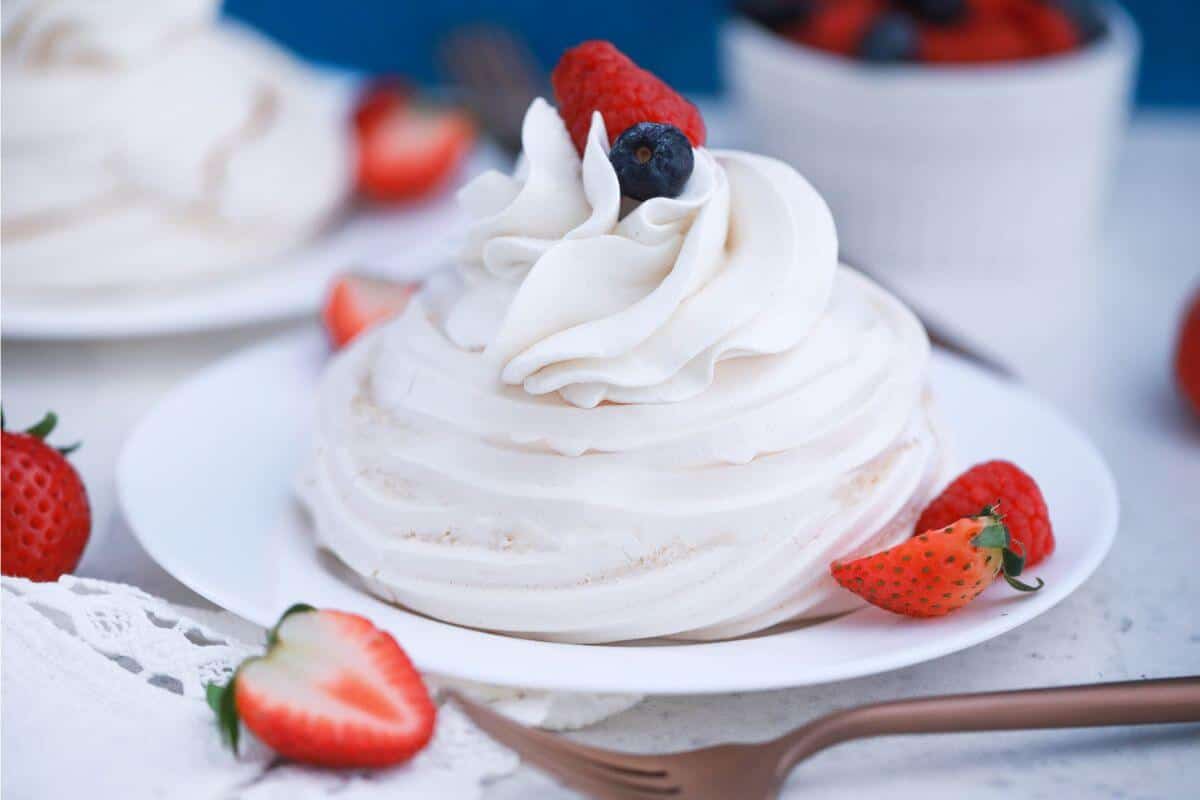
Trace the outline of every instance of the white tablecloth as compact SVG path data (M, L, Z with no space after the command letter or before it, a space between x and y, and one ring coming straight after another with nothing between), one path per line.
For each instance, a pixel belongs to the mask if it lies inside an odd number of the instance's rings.
M1055 403L1094 438L1114 469L1122 496L1122 521L1114 551L1096 576L1073 596L1031 624L969 651L889 674L823 686L758 694L653 700L577 735L597 744L648 751L775 735L826 710L863 701L914 695L1200 673L1200 581L1193 576L1200 545L1200 422L1188 417L1173 392L1168 365L1181 305L1200 277L1200 116L1142 115L1136 119L1120 167L1093 280L1072 296L1040 296L1035 285L990 303L1008 314L1006 325L991 317L985 333L989 349L1013 365L1028 384ZM894 798L976 797L1179 797L1191 795L1200 783L1200 737L1195 726L1157 729L963 735L933 738L885 739L842 746L822 755L793 775L785 796L852 798L880 791ZM151 562L125 528L114 502L113 469L120 442L135 421L171 386L197 369L288 325L159 340L45 344L3 343L4 405L13 424L35 420L47 406L61 413L61 440L81 439L85 445L74 457L87 483L95 511L95 532L79 573L132 584L176 602L206 605ZM525 767L492 787L488 798L567 797L567 793Z

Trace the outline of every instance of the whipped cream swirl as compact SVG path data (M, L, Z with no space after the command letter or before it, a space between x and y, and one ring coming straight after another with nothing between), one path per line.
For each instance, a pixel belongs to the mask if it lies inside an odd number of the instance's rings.
M836 267L837 239L828 207L794 171L777 161L744 153L696 150L694 172L679 198L657 197L636 205L623 218L620 188L608 155L609 144L602 116L595 114L581 164L554 108L538 99L525 120L523 177L485 174L463 190L460 201L478 219L469 231L464 256L468 283L486 306L511 287L503 324L495 331L461 333L458 319L478 312L470 297L450 320L449 332L461 346L486 345L486 356L503 364L502 379L537 395L558 392L571 404L590 408L602 402L653 403L680 401L701 393L712 383L715 365L724 359L784 352L809 334L827 305Z
M160 285L264 264L314 234L340 207L349 189L352 157L342 91L301 66L265 38L233 22L217 19L217 0L113 0L14 0L3 5L3 238L5 291L55 291Z
M924 391L929 345L920 324L896 299L836 261L836 234L828 210L813 188L785 164L740 152L695 150L695 171L679 197L623 202L609 161L603 120L596 116L581 160L555 110L538 100L525 118L523 164L512 177L488 172L462 191L462 203L475 219L464 244L460 279L436 279L402 317L338 356L322 382L314 458L300 485L322 540L387 599L451 622L549 639L595 642L666 636L705 640L740 635L790 619L834 614L857 603L828 576L828 562L888 545L909 535L915 516L942 481L943 453Z

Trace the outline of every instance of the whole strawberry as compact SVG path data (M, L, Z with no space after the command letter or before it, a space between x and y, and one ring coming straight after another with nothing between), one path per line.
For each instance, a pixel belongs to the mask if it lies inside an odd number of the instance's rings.
M1196 413L1200 416L1200 291L1193 296L1185 312L1179 334L1175 355L1175 374L1182 395Z
M3 431L0 458L0 571L5 575L27 578L36 581L53 581L77 567L89 537L91 525L90 508L86 490L79 476L64 456L75 448L56 449L44 441L58 422L56 415L50 412L36 425L22 433ZM4 423L0 413L0 430Z
M651 122L672 125L681 130L695 148L702 146L706 137L705 125L698 109L655 75L641 68L608 41L587 41L569 50L561 57L552 74L552 82L560 113L579 153L583 154L593 111L600 111L609 136L612 140L638 122Z
M1035 566L1054 551L1055 541L1047 507L1041 491L1032 477L1011 462L1000 460L993 460L972 467L952 482L922 513L914 529L914 533L947 526L985 506L997 506L1003 514L1015 548L1023 555L1027 566Z
M831 564L831 573L839 584L875 606L901 615L924 618L942 616L960 608L975 598L1000 574L1015 589L1028 592L1041 589L1042 581L1033 587L1017 580L1024 566L1022 557L1010 548L1009 533L996 509L986 507L980 514L962 519L943 528L926 531L890 549L858 559Z
M435 726L436 708L423 681L395 639L360 615L297 604L287 610L269 634L266 654L244 660L227 685L207 684L207 697L225 740L237 751L241 722L263 742L285 758L320 766L353 768L393 766L410 758L429 742Z

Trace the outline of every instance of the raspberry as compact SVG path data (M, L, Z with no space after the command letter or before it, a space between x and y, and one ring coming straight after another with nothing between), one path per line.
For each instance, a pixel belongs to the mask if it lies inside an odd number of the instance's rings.
M916 534L950 526L962 518L979 514L986 507L997 504L1012 538L1022 546L1027 566L1035 565L1053 552L1055 543L1047 508L1039 487L1029 475L1010 462L997 460L976 465L960 476L940 495L926 507L915 527ZM1022 547L1014 547L1020 553Z
M609 136L614 139L637 122L665 123L679 128L696 148L705 142L705 127L698 109L656 76L640 68L608 41L588 41L568 50L559 61L552 74L552 82L560 113L580 154L584 149L593 111L599 111L603 117Z
M1200 416L1200 292L1196 292L1185 313L1180 330L1175 357L1175 373L1181 392L1196 413Z
M785 32L792 40L821 50L848 56L855 54L869 27L886 8L881 0L843 0L839 2L825 4L801 24L791 27Z

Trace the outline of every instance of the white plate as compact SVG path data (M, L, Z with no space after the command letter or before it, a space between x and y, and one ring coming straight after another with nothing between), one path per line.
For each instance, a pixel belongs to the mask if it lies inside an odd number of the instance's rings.
M423 203L389 209L358 209L350 212L323 235L276 262L246 269L235 275L162 288L30 295L7 292L3 294L2 327L5 339L109 339L186 333L287 319L318 310L330 278L346 269L367 267L373 273L404 279L419 277L443 254L444 244L464 221L451 190ZM459 181L502 163L503 157L492 145L481 145L461 171Z
M959 360L939 354L934 358L933 383L945 420L964 464L1001 456L1017 461L1038 478L1053 514L1058 551L1033 572L1047 581L1044 590L1032 595L1015 594L1000 582L960 612L938 620L912 620L869 608L827 622L726 642L648 645L575 645L525 640L458 627L403 611L366 594L336 559L314 547L310 527L291 496L291 483L306 451L317 377L329 353L316 330L274 339L205 370L172 392L141 422L125 446L118 465L118 493L132 529L153 558L185 584L225 608L267 627L290 604L301 601L360 612L393 633L421 669L437 674L499 684L594 692L698 693L758 690L833 681L881 672L936 658L990 639L1038 616L1068 595L1094 571L1111 545L1117 522L1117 498L1112 475L1091 443L1043 402L1021 388L996 379Z

